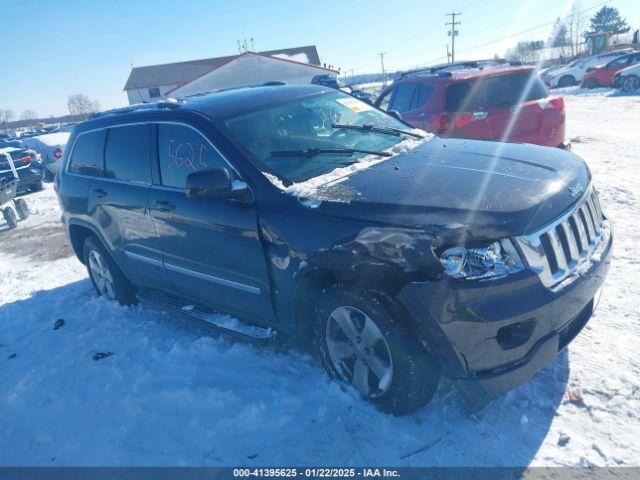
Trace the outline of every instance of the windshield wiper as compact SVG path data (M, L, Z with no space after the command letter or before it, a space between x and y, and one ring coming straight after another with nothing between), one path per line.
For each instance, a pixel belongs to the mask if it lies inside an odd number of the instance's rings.
M311 147L303 150L291 150L273 151L269 154L274 157L290 157L303 156L310 157L322 154L345 154L352 155L355 153L360 153L386 157L392 156L392 154L387 152L375 151L352 148L315 148Z
M405 135L410 136L416 138L423 139L424 136L405 130L388 127L379 127L369 124L360 125L344 124L332 124L332 128L339 129L348 129L361 131L379 133L392 135L396 136Z

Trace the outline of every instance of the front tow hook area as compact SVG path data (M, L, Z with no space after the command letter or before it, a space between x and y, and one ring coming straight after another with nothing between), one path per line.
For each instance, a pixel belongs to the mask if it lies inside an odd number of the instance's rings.
M521 385L529 380L556 357L560 349L559 336L555 331L553 334L539 341L537 345L530 354L522 362L507 367L503 370L494 370L488 373L483 373L471 378L454 380L454 383L467 401L472 411L478 411L493 399L498 396Z

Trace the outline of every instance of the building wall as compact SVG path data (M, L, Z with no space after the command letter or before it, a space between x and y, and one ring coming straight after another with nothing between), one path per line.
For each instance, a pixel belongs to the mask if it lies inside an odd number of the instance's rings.
M330 74L337 76L337 73L309 65L301 64L253 54L245 54L237 59L182 86L169 94L176 97L208 92L222 89L260 84L271 81L279 81L289 84L310 84L313 77L317 75Z

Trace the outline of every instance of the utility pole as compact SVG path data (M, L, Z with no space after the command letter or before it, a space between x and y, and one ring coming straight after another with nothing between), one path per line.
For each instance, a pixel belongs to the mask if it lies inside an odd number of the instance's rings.
M380 56L382 73L383 77L383 86L385 87L387 86L387 82L386 73L384 65L384 54L385 56L386 52L381 52L377 54Z
M456 28L457 25L460 25L461 21L456 21L456 16L460 16L462 14L459 12L453 12L446 15L447 16L451 16L451 22L444 23L446 26L450 26L451 28L448 34L451 38L451 64L455 63L455 37L460 33Z

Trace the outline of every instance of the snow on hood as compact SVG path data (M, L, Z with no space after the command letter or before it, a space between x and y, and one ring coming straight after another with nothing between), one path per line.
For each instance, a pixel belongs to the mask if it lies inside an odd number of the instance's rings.
M288 194L297 197L302 204L310 208L318 208L323 200L317 198L313 198L317 193L320 187L332 182L338 182L359 171L367 169L375 165L390 159L399 154L407 152L432 139L434 135L418 129L411 129L411 131L425 137L421 139L410 137L383 151L393 154L389 157L381 157L374 155L367 155L351 165L344 167L340 167L326 173L302 182L296 183L286 187L281 180L275 176L266 172L262 172L269 181L279 189Z
M25 145L32 144L32 146L36 146L45 145L50 147L65 146L67 142L71 132L56 132L54 133L46 134L29 138L22 140Z

